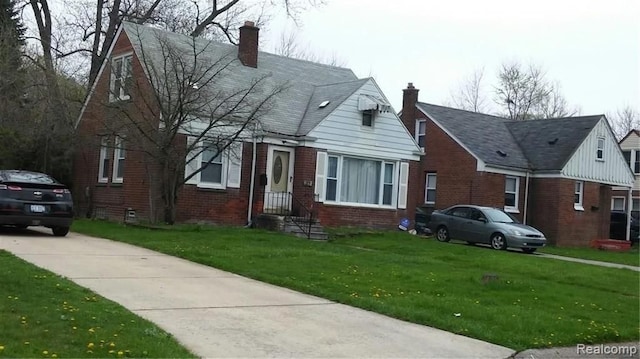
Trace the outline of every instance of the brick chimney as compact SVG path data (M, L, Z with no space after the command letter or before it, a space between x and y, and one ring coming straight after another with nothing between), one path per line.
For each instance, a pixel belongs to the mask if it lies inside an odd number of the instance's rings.
M245 21L244 25L240 29L240 35L238 51L238 57L244 66L257 68L258 54L258 40L259 28L255 26L254 22L250 21Z
M415 122L417 115L416 105L418 101L418 94L419 90L414 87L413 83L409 82L406 89L403 89L403 104L401 120L405 126L414 137L415 135Z

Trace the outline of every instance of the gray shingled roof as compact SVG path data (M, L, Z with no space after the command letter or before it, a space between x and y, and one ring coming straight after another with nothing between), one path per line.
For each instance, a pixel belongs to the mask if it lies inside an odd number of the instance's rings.
M306 112L298 130L298 134L302 135L307 133L317 126L324 118L330 114L351 95L365 84L369 79L358 80L341 83L317 86L314 90L308 105ZM323 101L329 101L326 107L318 108Z
M445 128L460 141L475 155L488 164L506 167L527 168L528 161L506 126L504 118L446 107L419 102L417 106ZM496 151L501 151L507 155L502 156Z
M514 138L523 150L525 155L529 160L532 167L537 170L557 170L562 169L571 156L603 116L590 116L528 121L510 121L506 123Z
M264 76L269 76L262 90L264 94L269 92L270 88L285 86L286 90L277 97L268 113L264 115L262 121L264 130L287 135L303 135L313 128L311 124L319 122L320 113L311 113L307 111L310 99L318 91L317 86L332 84L341 89L340 83L357 81L355 74L349 69L289 58L260 51L258 55L258 64L257 68L243 66L239 61L233 61L215 83L215 89L200 88L200 91L209 91L217 94L221 91L232 92L240 86L246 87L253 81ZM163 60L162 43L166 40L175 48L188 53L192 48L192 41L191 37L128 22L123 22L124 30L127 34L138 57L142 59L142 53L157 66L162 66ZM222 58L237 59L237 46L215 42L198 38L195 41L197 49L206 49L204 54L197 61L217 61ZM334 98L342 98L344 94L336 93Z
M575 151L602 117L601 115L580 117L522 121L514 121L495 116L418 102L417 107L430 116L460 141L475 155L489 165L522 169L530 167L535 170L550 171L560 171ZM506 156L499 155L498 151L503 152Z

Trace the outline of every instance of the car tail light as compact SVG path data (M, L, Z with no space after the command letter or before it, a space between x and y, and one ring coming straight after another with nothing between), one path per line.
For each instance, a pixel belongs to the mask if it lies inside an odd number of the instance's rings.
M21 191L22 189L21 187L17 186L12 186L10 185L6 187L9 188L7 189L14 191Z

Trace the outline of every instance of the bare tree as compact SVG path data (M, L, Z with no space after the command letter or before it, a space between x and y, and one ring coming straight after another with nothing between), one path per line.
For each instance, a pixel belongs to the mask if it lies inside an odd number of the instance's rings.
M132 101L121 102L117 101L105 103L108 114L102 123L113 136L119 136L125 144L128 153L139 153L144 159L144 166L158 185L157 192L162 204L162 219L172 225L176 219L176 205L180 188L198 174L210 166L216 158L224 155L237 156L237 146L259 123L272 107L274 99L287 88L287 84L278 84L266 74L244 82L228 79L229 74L243 69L234 51L224 54L210 48L212 42L185 36L180 41L175 38L169 39L162 33L154 33L153 46L148 35L139 38L140 49L137 53L146 77L134 77L141 80L124 83L110 95L116 97L124 91L131 94ZM205 158L204 162L198 162L198 158ZM148 29L140 31L155 31Z
M632 130L640 130L640 115L637 110L629 105L618 109L615 113L606 115L608 119L613 131L619 141L621 139Z
M504 116L514 120L525 120L541 118L562 117L578 112L567 108L567 103L561 93L558 85L547 80L546 75L542 68L532 64L525 68L519 63L513 62L503 64L498 75L498 83L495 87L495 96L494 101Z
M290 31L288 32L282 32L278 42L274 48L274 53L280 55L292 58L321 63L333 66L345 66L345 62L338 58L338 56L334 53L330 56L326 57L320 56L311 51L308 46L301 45L298 37L298 33L294 31Z
M483 92L483 87L484 67L476 70L459 84L458 89L450 94L450 100L453 106L460 109L476 112L485 112L488 107L486 103L486 98Z

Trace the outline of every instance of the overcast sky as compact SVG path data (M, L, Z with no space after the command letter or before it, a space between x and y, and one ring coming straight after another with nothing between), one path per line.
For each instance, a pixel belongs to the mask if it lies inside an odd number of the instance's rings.
M612 112L628 104L640 111L640 0L538 0L534 1L480 0L455 0L437 1L403 0L390 1L370 0L327 0L325 5L308 10L300 16L301 28L297 29L299 42L318 55L328 56L335 54L342 64L352 69L360 77L373 76L396 110L401 111L402 89L411 81L420 90L419 101L443 105L461 81L476 69L484 68L485 87L489 101L493 99L492 87L498 67L507 60L538 64L546 70L548 79L558 81L569 104L580 107L583 115ZM281 30L292 24L281 18L271 22L261 38L266 49L275 46Z

